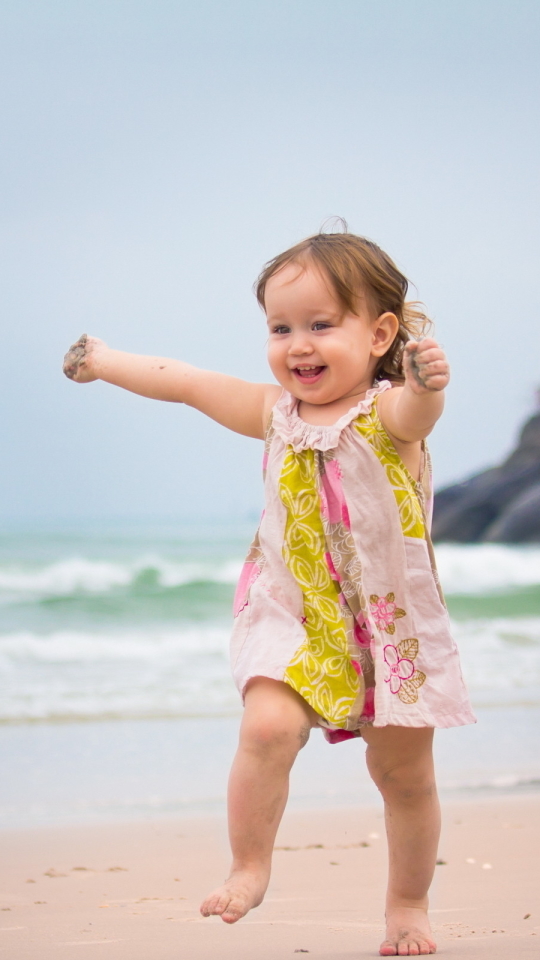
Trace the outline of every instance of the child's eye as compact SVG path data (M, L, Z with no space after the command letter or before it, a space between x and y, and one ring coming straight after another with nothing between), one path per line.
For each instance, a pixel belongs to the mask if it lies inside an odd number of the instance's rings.
M285 334L290 332L290 328L285 325L277 325L272 327L271 332L271 333L278 334Z
M313 324L313 330L322 330L327 329L331 327L331 324L327 322L320 321Z

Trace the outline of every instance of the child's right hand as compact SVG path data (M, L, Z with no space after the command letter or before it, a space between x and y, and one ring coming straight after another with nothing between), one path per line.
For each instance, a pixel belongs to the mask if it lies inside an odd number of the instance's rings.
M96 368L96 362L100 353L107 349L107 345L102 340L84 334L69 349L64 358L63 371L68 378L80 383L86 383L94 381L99 378Z

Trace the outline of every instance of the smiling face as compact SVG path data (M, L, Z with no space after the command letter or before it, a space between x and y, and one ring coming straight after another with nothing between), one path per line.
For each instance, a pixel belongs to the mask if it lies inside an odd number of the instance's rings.
M397 331L398 320L390 312L374 318L365 297L358 297L358 313L345 312L326 277L314 265L293 263L286 265L267 281L265 293L265 304L269 331L268 358L271 369L278 382L295 397L304 403L320 405L359 396L371 388L377 361L389 348Z

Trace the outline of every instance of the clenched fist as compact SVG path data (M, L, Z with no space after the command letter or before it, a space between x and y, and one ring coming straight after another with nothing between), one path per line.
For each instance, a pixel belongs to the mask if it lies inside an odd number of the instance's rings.
M68 378L80 383L86 383L91 382L99 378L97 371L97 363L100 353L107 349L106 344L99 339L84 334L69 349L64 358L63 371Z
M449 365L444 352L435 340L431 338L426 338L418 342L410 341L406 344L403 357L404 370L407 384L415 393L419 394L429 391L442 391L447 385L450 378Z

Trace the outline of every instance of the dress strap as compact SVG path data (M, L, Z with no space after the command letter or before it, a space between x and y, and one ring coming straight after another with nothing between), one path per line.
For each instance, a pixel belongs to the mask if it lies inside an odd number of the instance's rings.
M266 429L265 436L265 442L262 465L263 473L263 478L265 480L268 463L271 444L276 431L274 427L274 409L272 409Z

